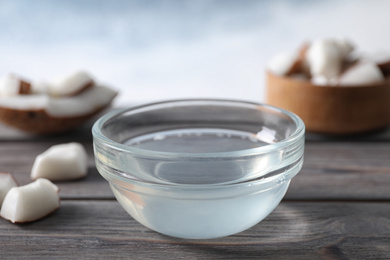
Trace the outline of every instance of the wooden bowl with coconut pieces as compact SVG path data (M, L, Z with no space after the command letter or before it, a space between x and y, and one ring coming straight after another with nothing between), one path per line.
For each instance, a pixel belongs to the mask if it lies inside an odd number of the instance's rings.
M390 124L390 56L382 55L380 63L374 59L358 57L354 51L354 47L349 41L341 39L321 39L305 45L294 54L279 55L270 61L266 74L266 103L286 109L300 116L305 123L307 131L326 134L340 135L357 134L384 128Z

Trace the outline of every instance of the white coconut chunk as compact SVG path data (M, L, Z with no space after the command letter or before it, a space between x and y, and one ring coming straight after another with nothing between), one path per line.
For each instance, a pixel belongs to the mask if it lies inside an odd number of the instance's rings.
M54 98L50 99L48 104L47 111L50 115L55 116L64 116L86 114L90 113L105 105L111 101L115 97L117 93L111 89L106 87L101 86L88 89L77 95L72 97L64 98Z
M95 86L97 87L90 88L75 96L58 98L50 97L45 94L39 94L23 95L8 97L0 97L0 107L4 107L12 109L28 110L37 109L35 110L41 109L45 110L48 115L55 117L61 117L80 116L89 114L106 105L116 96L117 92L107 87L101 86Z
M290 72L293 66L294 66L298 59L298 53L280 53L271 58L267 65L267 69L274 74L277 75L281 76L286 75Z
M58 209L60 204L60 198L58 192L58 187L48 180L46 179L37 179L37 180L24 186L14 187L8 192L3 202L0 214L3 218L15 223L20 223L31 222L42 218L48 215Z
M11 75L9 75L2 77L0 80L0 97L2 96L4 97L15 96L19 94L20 90L20 79L17 78Z
M48 89L49 95L57 97L66 96L70 96L76 93L78 93L89 84L93 83L94 81L92 77L87 73L84 71L78 71L76 72L71 74L65 77L56 79L48 85Z
M49 83L42 81L33 81L31 84L31 90L32 94L47 94L49 91Z
M43 109L48 106L48 103L50 98L46 95L36 95L33 94L29 95L23 95L8 97L1 97L0 95L0 107L4 107L13 109L30 110L36 110Z
M340 76L338 81L339 85L366 85L375 84L380 82L384 80L384 77L381 71L375 63L370 61L362 61L353 66L347 70Z
M338 47L333 40L324 39L322 40L318 40L313 42L308 49L306 58L309 64L310 70L312 77L321 76L330 79L339 75L342 67L342 57Z
M344 59L349 55L351 54L354 49L354 44L350 41L349 40L344 38L339 38L341 39L334 39L334 43L335 43L339 51L341 57Z
M53 146L43 153L37 156L33 165L31 175L32 179L42 178L46 178L52 181L62 181L67 180L78 179L86 176L88 167L87 163L88 159L87 153L85 149L81 144L73 142L73 143L55 145Z
M387 63L390 63L390 52L382 50L381 50L368 54L365 55L365 58L372 61L373 62L379 65Z
M11 188L15 187L19 186L18 185L11 173L8 173L0 172L0 208L6 195Z
M319 76L327 78L329 80L333 80L338 77L341 72L343 68L343 64L354 48L352 43L345 39L320 39L313 42L310 46L308 50L306 55L306 59L308 63L310 68L310 72L313 78Z

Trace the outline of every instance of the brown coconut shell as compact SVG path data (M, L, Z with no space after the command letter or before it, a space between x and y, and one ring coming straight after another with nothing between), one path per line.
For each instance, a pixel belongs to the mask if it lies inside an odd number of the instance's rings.
M385 77L389 77L390 75L390 61L389 61L382 63L378 64L378 66L384 75Z
M390 78L384 82L368 86L315 86L308 80L302 80L291 77L283 76L278 76L268 71L266 74L266 102L271 105L277 106L288 110L298 115L305 123L307 131L329 134L355 134L375 130L387 126L390 122Z
M20 94L24 95L26 94L30 94L31 90L31 84L29 82L21 80L20 83L19 95Z
M4 107L0 107L0 121L5 124L29 133L42 135L59 133L68 131L74 129L82 124L89 119L97 114L110 105L110 101L106 106L99 107L92 112L84 115L80 115L63 117L55 117L48 114L46 112L44 109L36 110L24 110L8 108Z
M310 44L308 43L304 43L300 48L298 52L298 56L296 61L293 64L287 73L286 73L288 76L293 75L297 73L300 73L306 76L307 77L309 77L310 73L308 65L306 59L306 54L310 46Z

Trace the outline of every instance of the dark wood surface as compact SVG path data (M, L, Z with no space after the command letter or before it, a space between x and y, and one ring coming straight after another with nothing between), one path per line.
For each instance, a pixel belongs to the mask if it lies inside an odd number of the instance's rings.
M55 144L75 141L80 142L86 147L89 154L89 170L87 178L77 181L55 183L60 187L61 206L58 211L44 219L30 224L13 224L0 218L0 259L390 259L390 128L373 133L349 137L333 137L311 134L307 135L304 166L300 173L292 180L289 190L280 205L264 220L247 231L228 237L211 240L187 240L172 238L156 233L141 225L130 217L116 201L107 183L98 173L94 165L90 124L77 131L59 136L42 137L28 135L0 125L0 171L12 172L21 185L31 182L30 171L36 156Z

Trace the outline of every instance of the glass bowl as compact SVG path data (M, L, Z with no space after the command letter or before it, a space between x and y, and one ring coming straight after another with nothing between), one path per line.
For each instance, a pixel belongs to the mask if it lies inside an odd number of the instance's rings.
M132 217L145 226L160 233L175 237L191 239L206 239L227 236L246 230L264 219L279 203L285 194L291 180L301 169L303 161L305 127L301 119L292 113L272 106L241 101L225 100L205 100L175 100L137 106L109 113L98 120L93 126L94 150L97 170L108 181L117 200Z

